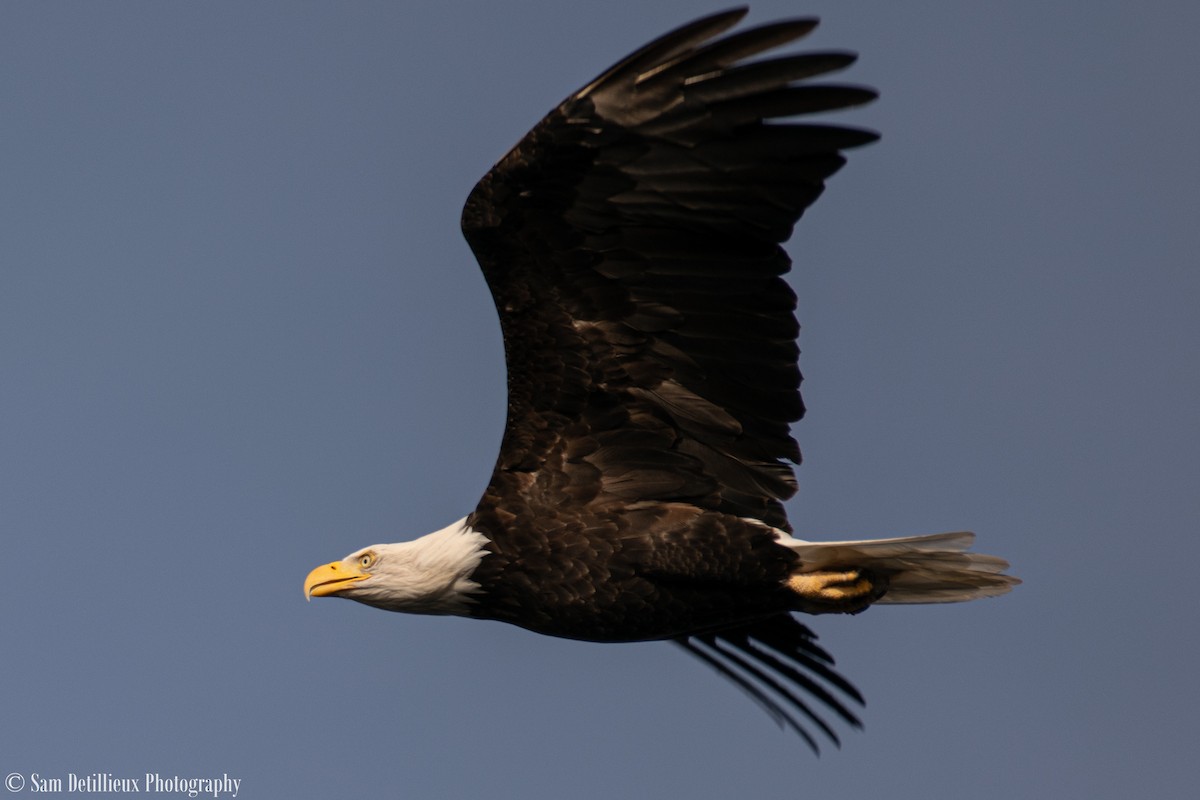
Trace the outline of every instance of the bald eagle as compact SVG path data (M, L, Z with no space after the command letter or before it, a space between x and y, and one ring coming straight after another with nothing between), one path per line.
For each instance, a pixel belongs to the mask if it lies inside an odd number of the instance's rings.
M974 536L966 532L866 541L812 542L793 537L783 504L797 490L793 470L801 455L788 426L802 417L794 294L782 277L791 263L781 244L845 159L841 152L874 141L876 133L848 127L790 121L793 117L865 104L877 96L870 89L808 80L850 66L855 55L837 51L753 58L813 30L815 19L786 20L722 36L747 13L745 8L710 15L665 34L620 61L557 106L481 179L467 198L461 225L492 293L501 322L508 375L507 423L494 473L477 507L463 519L414 541L369 546L310 572L304 586L307 597L339 596L387 610L504 621L546 635L601 642L672 640L733 682L816 750L816 730L838 743L829 713L857 728L860 695L794 614L856 613L873 604L955 602L1002 594L1018 583L1001 558L968 552Z

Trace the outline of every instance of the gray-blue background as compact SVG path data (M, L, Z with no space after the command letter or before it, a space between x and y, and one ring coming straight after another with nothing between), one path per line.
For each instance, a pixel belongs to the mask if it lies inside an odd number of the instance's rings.
M847 79L879 87L880 102L840 118L884 132L882 143L855 154L793 238L809 416L796 430L807 458L790 512L800 536L840 538L971 528L1027 582L1007 598L962 606L886 608L812 624L868 699L867 730L816 760L735 689L669 645L601 646L542 638L503 625L395 616L338 601L303 602L300 585L308 569L368 543L411 538L454 521L473 507L493 463L504 415L502 352L494 309L456 223L471 184L552 105L633 47L719 3L609 0L585 3L6 3L0 7L0 655L0 772L220 775L242 778L241 797L563 798L664 797L1112 798L1188 796L1195 786L1200 421L1200 190L1200 5L1187 2L756 2L751 21L818 13L825 21L809 42L863 53Z

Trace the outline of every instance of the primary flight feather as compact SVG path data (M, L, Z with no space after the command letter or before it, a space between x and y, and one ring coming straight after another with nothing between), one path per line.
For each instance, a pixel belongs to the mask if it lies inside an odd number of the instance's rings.
M876 93L866 88L809 80L851 65L853 54L826 52L754 58L811 32L815 19L781 21L723 36L747 11L739 8L700 19L658 38L616 64L551 111L479 181L466 202L461 226L487 281L500 317L508 374L508 420L495 470L479 505L461 521L414 541L370 546L312 571L304 584L307 596L340 596L388 610L501 620L549 635L595 641L674 640L728 678L816 749L815 730L838 742L829 713L856 727L860 696L793 613L856 613L875 603L954 602L1001 594L1017 583L1000 558L968 552L972 533L824 543L794 539L782 503L793 494L800 453L789 426L802 417L794 294L781 276L791 267L781 242L845 160L841 152L874 141L875 133L843 126L795 122L792 118L869 103Z

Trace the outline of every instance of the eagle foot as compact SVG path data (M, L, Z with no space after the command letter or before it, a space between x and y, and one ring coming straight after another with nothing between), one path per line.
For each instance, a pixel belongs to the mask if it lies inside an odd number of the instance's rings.
M803 610L809 613L856 613L863 610L886 592L886 582L878 580L861 570L850 569L841 571L825 571L793 574L787 581L787 587L803 600Z

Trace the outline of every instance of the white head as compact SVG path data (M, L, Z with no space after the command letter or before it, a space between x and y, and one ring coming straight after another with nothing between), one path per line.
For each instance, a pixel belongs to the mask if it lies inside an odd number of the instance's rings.
M470 577L487 552L484 548L488 538L465 525L465 518L443 529L409 542L373 545L359 550L338 561L314 569L305 580L305 597L338 596L387 610L421 614L462 615L473 601L472 595L481 587Z

